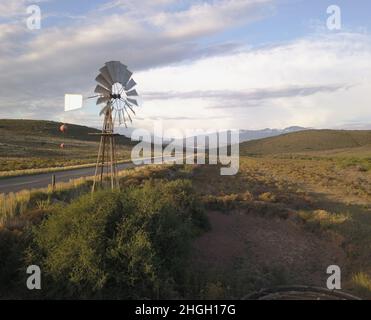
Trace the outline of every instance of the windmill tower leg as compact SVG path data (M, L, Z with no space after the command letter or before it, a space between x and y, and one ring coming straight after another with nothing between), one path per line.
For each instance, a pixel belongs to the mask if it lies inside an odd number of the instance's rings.
M118 187L116 160L115 147L115 139L113 129L112 109L109 107L105 115L103 127L102 131L97 159L96 167L93 184L92 191L93 193L96 189L98 184L102 187L104 182L104 169L107 165L107 176L110 176L111 188L113 190Z
M113 146L114 164L114 168L113 166L115 181L114 180L115 185L115 188L119 190L120 188L118 173L116 152L116 140L114 136L113 137Z
M109 111L108 121L109 133L111 133L111 135L109 135L109 146L108 146L110 154L110 169L111 187L112 191L115 187L115 182L114 184L115 178L115 174L114 165L115 167L114 160L115 158L113 144L114 144L113 127L112 110L110 113Z

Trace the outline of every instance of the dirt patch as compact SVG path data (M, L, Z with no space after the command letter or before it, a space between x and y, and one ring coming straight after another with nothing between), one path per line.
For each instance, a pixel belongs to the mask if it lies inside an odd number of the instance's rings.
M247 258L254 268L259 269L268 267L281 268L288 274L291 284L325 286L327 277L326 270L329 265L335 264L340 266L344 266L345 254L338 244L308 231L304 229L302 225L289 220L267 218L252 214L247 214L243 212L236 212L225 214L213 211L208 213L212 230L196 240L195 245L195 258L198 263L207 265L211 268L221 270L228 270L236 259Z

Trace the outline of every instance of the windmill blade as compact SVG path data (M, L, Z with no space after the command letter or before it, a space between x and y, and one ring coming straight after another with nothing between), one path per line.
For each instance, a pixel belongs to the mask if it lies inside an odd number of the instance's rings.
M97 85L94 92L97 93L101 94L106 97L109 97L111 95L111 91L105 88L100 85Z
M127 67L123 65L121 65L120 69L119 78L119 82L124 86L128 83L133 73L127 69Z
M133 74L134 73L129 70L127 68L126 71L124 73L125 76L123 84L126 85L129 81L131 78Z
M112 86L103 76L102 74L99 74L96 78L95 80L104 87L108 89L109 90Z
M126 129L127 127L127 125L125 116L124 112L122 112L124 122Z
M128 127L126 123L126 120L124 110L123 109L118 111L121 113L122 113L122 118L124 119L124 123L126 128Z
M117 122L116 121L117 116L117 112L114 113L113 123Z
M125 89L127 91L128 91L135 87L137 84L134 80L135 79L130 79L130 81L126 84Z
M118 100L114 99L112 105L113 109L118 110L119 108L118 103L117 105L117 101Z
M107 66L104 67L99 70L101 74L110 85L111 87L114 83L114 82L111 77L109 72Z
M119 125L123 124L122 123L121 113L119 109L117 112L119 119Z
M130 123L132 123L132 119L130 115L127 111L125 107L124 108L129 119ZM124 110L121 111L124 113Z
M125 75L127 71L127 66L126 66L122 64L121 63L119 67L118 65L119 70L118 71L117 78L117 82L118 82L124 86L125 84L128 80L126 80L126 76Z
M133 90L128 92L125 94L128 96L138 96L138 94L136 90Z
M135 112L130 105L126 102L125 101L125 105L132 111L135 116L136 114Z
M138 102L134 99L127 98L127 101L130 102L130 103L135 105L138 106Z
M108 102L110 99L109 97L101 97L99 98L98 98L96 103L97 105Z
M110 106L107 104L101 111L99 115L101 116L106 113L108 109Z
M110 61L105 64L107 68L111 78L112 79L114 83L119 82L120 82L120 73L122 69L124 66L118 61Z

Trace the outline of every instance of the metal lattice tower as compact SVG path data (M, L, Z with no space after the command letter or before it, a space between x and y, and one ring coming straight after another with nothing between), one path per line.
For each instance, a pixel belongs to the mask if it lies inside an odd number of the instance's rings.
M132 120L130 113L135 115L134 106L138 106L137 100L134 98L138 96L137 90L133 89L137 84L132 78L132 74L125 65L118 61L112 61L106 63L104 67L100 69L100 73L95 80L99 83L94 92L98 94L97 105L105 103L105 107L101 110L100 115L104 115L102 132L97 135L101 136L92 191L94 192L98 185L104 187L104 181L108 180L112 189L119 188L119 183L117 175L116 136L119 136L114 131L115 122L118 121L119 125L124 124L127 128L127 122Z

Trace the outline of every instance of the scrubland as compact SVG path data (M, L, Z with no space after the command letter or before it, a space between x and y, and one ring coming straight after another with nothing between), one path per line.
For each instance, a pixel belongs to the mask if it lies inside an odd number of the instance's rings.
M101 191L92 197L90 193L91 180L85 179L58 186L56 191L47 190L31 191L3 196L0 208L2 223L0 234L0 274L5 284L0 297L55 298L196 298L200 299L243 298L260 289L282 285L304 285L326 287L326 268L334 264L341 266L343 289L364 298L371 298L371 198L370 171L360 169L358 164L345 165L336 160L305 155L265 156L240 157L240 172L235 176L220 176L220 167L206 165L186 166L160 165L133 169L120 173L121 192ZM25 290L25 265L39 264L45 272L47 287L37 294Z

